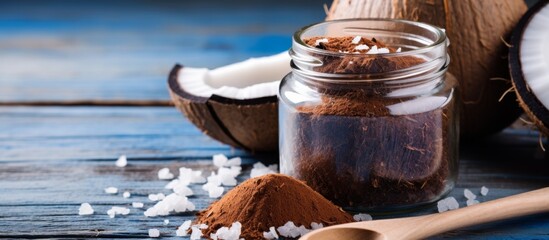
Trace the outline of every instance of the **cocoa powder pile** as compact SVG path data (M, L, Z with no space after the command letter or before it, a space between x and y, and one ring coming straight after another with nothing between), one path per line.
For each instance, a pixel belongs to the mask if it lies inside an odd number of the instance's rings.
M351 210L370 210L382 207L404 207L436 200L446 189L446 181L451 178L449 168L455 167L454 152L450 152L452 142L447 137L458 133L455 124L449 124L449 120L455 109L453 101L443 107L419 113L402 115L394 115L387 106L407 101L412 98L388 98L384 96L388 90L374 82L353 88L340 88L336 85L317 85L316 89L321 95L321 103L300 105L294 110L288 110L289 131L292 135L289 144L293 144L291 156L295 177L304 181L315 190L336 204ZM393 57L389 58L382 55L356 54L342 57L323 56L323 65L314 70L326 73L383 73L406 68L423 63L423 59L410 56ZM335 52L353 52L358 44L351 43L353 36L352 37L328 38L328 42L318 42L319 38L306 39L306 43L314 47ZM378 41L362 38L360 44L366 44L370 49L374 46L380 48L387 47ZM388 48L391 53L396 51L392 48Z
M353 222L353 217L341 209L300 181L288 176L280 174L270 174L246 180L230 191L218 201L213 203L206 209L198 213L196 222L208 225L208 229L204 231L206 237L220 228L230 226L234 222L239 221L242 225L241 237L245 239L263 239L263 232L268 231L270 227L277 227L282 226L289 221L293 221L298 226L303 225L310 229L312 222L321 223L325 226L344 223Z

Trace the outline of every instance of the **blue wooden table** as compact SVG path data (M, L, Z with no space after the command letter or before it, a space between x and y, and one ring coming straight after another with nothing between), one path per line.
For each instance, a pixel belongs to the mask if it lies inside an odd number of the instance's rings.
M247 0L225 1L36 1L0 1L0 238L146 238L150 228L159 228L163 237L175 237L175 229L185 220L192 219L196 211L159 218L146 218L141 210L135 209L128 215L110 219L105 212L112 206L130 206L133 201L145 202L145 208L154 204L146 198L149 193L170 192L164 188L165 181L158 180L157 171L166 166L174 172L181 166L212 171L211 156L218 153L243 157L244 171L239 180L246 179L254 162L277 163L277 154L251 154L219 143L204 135L185 119L170 103L166 85L167 74L175 62L198 67L215 67L252 57L277 53L290 48L290 36L298 27L324 20L323 2L309 0L255 1ZM477 192L481 186L487 186L491 192L480 201L486 201L538 188L549 186L549 160L538 146L538 132L511 127L500 134L476 143L463 146L460 159L460 178L456 188L451 194L464 206L464 187ZM549 215L545 214L464 229L437 236L432 239L549 239ZM201 210L213 201L197 186L192 186L196 194L190 198ZM131 198L105 194L103 189L111 185L132 193ZM78 216L78 208L83 201L91 203L97 213L90 216ZM129 165L124 168L115 167L114 162L122 153L129 157ZM435 205L405 216L436 213ZM170 219L168 226L163 224L164 219ZM383 218L396 216L377 216Z

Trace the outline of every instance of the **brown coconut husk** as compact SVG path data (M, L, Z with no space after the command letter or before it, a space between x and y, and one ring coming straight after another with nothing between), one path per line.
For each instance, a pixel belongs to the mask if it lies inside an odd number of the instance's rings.
M509 67L511 75L513 87L514 89L520 105L531 120L545 136L549 136L549 110L542 104L531 90L526 82L522 73L522 65L520 59L520 46L524 31L528 25L533 16L549 3L549 1L540 1L525 14L516 27L511 38L509 54Z
M502 81L490 81L491 78L509 78L507 61L504 57L507 53L507 47L501 42L501 37L506 38L527 9L523 0L461 0L457 1L437 0L430 1L418 0L398 1L358 0L346 1L334 0L327 17L328 20L351 18L394 18L425 22L444 28L451 42L449 51L452 61L449 70L460 82L462 93L461 135L467 139L472 139L499 131L512 123L519 117L521 110L516 103L516 99L510 95L499 102L500 96L512 85Z
M194 124L207 135L219 141L235 147L253 151L273 151L278 150L278 119L277 96L269 96L247 100L242 100L226 98L218 95L213 95L209 98L201 97L191 94L182 89L177 80L178 72L184 67L178 64L174 66L169 75L168 82L170 95L176 107Z

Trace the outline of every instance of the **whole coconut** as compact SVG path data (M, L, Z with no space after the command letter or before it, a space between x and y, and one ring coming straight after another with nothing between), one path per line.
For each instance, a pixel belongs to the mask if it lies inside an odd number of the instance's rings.
M500 97L512 86L510 81L498 81L502 79L509 79L509 71L506 57L508 49L501 39L506 39L527 8L523 0L457 0L453 1L439 0L334 0L326 20L350 18L386 18L405 19L429 23L445 29L451 44L449 48L449 53L452 60L449 70L459 80L462 91L461 135L466 139L487 135L503 129L517 119L521 112L516 102L515 94L509 94L499 101Z

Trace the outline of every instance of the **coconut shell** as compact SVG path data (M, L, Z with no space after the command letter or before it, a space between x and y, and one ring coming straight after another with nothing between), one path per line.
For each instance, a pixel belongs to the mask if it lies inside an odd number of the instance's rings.
M520 60L520 47L524 32L533 16L549 3L547 0L540 1L525 14L517 25L511 37L511 46L509 50L509 67L514 88L520 105L538 128L547 136L549 136L549 111L530 90L524 78L522 71L522 64Z
M510 82L489 80L494 78L509 79L509 72L506 59L507 49L502 40L506 38L527 9L523 0L457 0L453 1L443 0L410 0L406 1L396 0L381 1L377 0L335 0L332 5L327 20L350 18L388 18L405 19L429 23L445 29L450 42L449 52L451 59L449 70L458 80L462 91L461 134L463 138L470 139L494 133L504 128L517 119L521 112L512 94L505 96L501 102L497 100L512 86Z
M182 89L177 80L178 72L184 67L178 64L174 66L170 73L168 80L170 95L176 107L195 125L207 135L219 141L235 147L253 151L274 151L278 149L278 119L277 96L270 96L248 100L229 99L215 94L208 98L196 96L189 93Z

